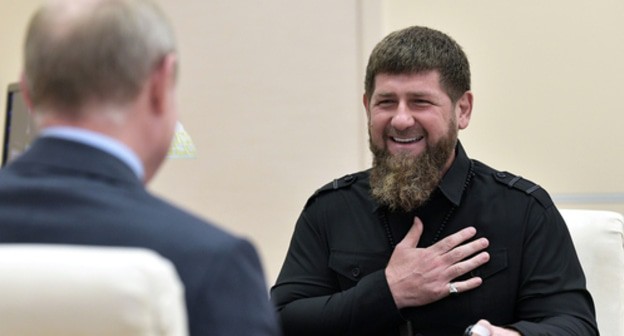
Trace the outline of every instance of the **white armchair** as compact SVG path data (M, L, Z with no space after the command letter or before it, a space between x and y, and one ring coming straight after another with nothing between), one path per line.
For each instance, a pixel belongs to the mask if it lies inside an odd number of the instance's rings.
M0 335L41 336L139 336L187 336L187 326L183 287L173 266L169 261L147 249L51 245L6 244L0 246Z
M601 335L610 336L624 336L624 218L620 213L608 211L563 209L560 211L565 220L570 232L587 279L587 286L595 302L598 325Z

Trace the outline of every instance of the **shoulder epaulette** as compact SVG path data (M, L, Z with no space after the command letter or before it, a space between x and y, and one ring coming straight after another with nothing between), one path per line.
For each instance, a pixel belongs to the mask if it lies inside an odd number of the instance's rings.
M308 206L310 202L320 195L327 192L337 190L348 186L356 182L358 176L352 175L346 175L338 179L335 179L331 182L323 186L314 192L314 194L310 197L306 203L304 208Z
M534 197L542 206L547 207L551 206L554 203L548 194L541 186L523 178L521 176L517 176L508 172L494 172L493 175L494 179L498 182L505 185L509 188L514 188Z

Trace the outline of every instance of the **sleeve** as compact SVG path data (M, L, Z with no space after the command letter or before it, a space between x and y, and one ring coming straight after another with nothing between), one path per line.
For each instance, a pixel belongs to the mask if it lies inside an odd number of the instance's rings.
M327 235L318 219L323 217L308 207L300 217L297 223L286 258L276 284L272 289L272 300L277 306L284 334L288 336L323 335L380 335L382 330L387 330L399 325L403 320L394 302L387 283L383 269L375 271L362 277L354 287L342 291L336 274L329 266L330 253L327 241Z
M235 239L232 244L228 244L215 259L219 260L204 274L203 289L193 303L199 312L197 319L199 323L190 326L192 335L239 336L249 335L258 336L276 336L280 334L274 307L270 303L267 287L259 258L253 246L247 240Z
M510 325L524 336L551 335L586 336L598 334L595 318L595 312L592 299L586 288L585 278L566 224L555 206L550 206L544 211L530 211L528 229L523 242L525 254L522 258L522 277L516 312L519 322Z

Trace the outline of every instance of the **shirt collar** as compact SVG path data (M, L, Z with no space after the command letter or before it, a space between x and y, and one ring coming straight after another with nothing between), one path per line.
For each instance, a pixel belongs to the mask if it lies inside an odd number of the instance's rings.
M455 154L455 158L449 169L443 177L438 187L445 197L455 205L459 207L464 189L464 185L470 168L470 160L458 139Z
M138 178L142 181L144 176L144 168L138 156L127 146L121 142L105 135L81 128L65 126L54 126L42 129L40 133L40 137L51 137L63 139L80 143L99 149L117 158L129 166Z

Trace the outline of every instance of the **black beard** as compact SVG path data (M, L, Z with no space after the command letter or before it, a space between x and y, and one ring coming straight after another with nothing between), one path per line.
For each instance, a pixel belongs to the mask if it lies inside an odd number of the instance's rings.
M370 175L371 194L379 203L386 206L392 211L400 209L408 212L421 206L428 200L431 194L439 184L444 166L454 151L457 141L457 131L451 128L448 134L435 145L428 145L423 153L415 157L410 154L401 154L393 155L385 148L381 149L376 147L369 138L370 149L373 154L373 165Z

